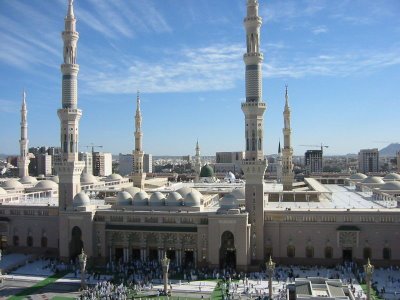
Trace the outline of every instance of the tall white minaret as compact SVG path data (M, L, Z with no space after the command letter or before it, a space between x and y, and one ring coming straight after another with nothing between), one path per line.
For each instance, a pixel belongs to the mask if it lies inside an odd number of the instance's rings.
M258 0L247 0L247 15L244 19L244 26L246 31L247 51L244 55L244 60L246 68L245 78L246 80L246 101L240 105L245 116L245 137L246 145L245 160L242 161L242 168L246 182L245 187L246 209L249 214L249 224L251 225L250 248L251 261L253 264L260 263L264 260L264 175L267 165L266 159L264 158L263 147L264 134L263 115L266 109L266 105L262 98L262 67L263 55L260 51L260 28L262 23L262 19L258 14Z
M195 180L195 182L198 182L200 177L201 167L200 149L198 140L197 140L195 149L196 153L195 155L194 170L196 175Z
M23 98L21 110L21 138L19 142L20 144L20 155L18 158L19 177L21 178L29 175L29 171L28 169L30 161L29 159L28 152L28 130L27 115L26 98L26 94L24 90L23 93Z
M69 0L67 16L65 18L65 29L62 33L62 38L64 43L63 50L63 56L64 62L61 66L62 78L62 108L58 110L58 115L60 120L61 160L54 165L59 178L59 209L64 210L72 206L74 196L81 191L80 176L84 168L85 163L78 160L79 121L82 115L82 111L77 106L77 77L80 65L76 64L77 48L77 42L80 35L76 31L76 20L73 10L73 0Z
M143 161L144 153L142 149L142 139L143 135L142 130L142 117L140 107L140 97L138 91L137 96L137 105L135 119L135 149L133 153L134 159L134 166L133 179L133 185L142 189L144 189L144 182L146 175L143 171Z
M285 100L285 106L283 114L284 118L284 124L283 133L284 137L283 160L283 168L282 176L283 190L293 190L293 183L294 179L293 168L292 158L293 154L293 149L291 146L291 128L290 124L291 118L291 111L289 106L288 97L288 88L286 85Z
M278 154L276 162L277 181L279 183L283 182L282 181L282 158L281 145L279 140L278 150Z

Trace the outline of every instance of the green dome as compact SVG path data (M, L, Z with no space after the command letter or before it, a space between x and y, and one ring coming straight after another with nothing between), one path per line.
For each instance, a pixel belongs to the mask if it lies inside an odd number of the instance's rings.
M200 177L214 177L214 172L212 167L207 164L205 165L201 168L200 175Z

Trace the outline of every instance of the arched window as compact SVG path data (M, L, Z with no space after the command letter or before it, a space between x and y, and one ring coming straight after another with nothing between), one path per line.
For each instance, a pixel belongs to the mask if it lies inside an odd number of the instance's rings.
M28 236L27 239L27 245L28 247L32 247L33 245L33 237L32 236Z
M288 246L287 249L287 257L291 257L289 258L295 257L295 247L293 246Z
M372 257L372 253L371 248L367 247L366 246L363 250L363 258L366 259L371 259Z
M387 247L383 248L383 259L388 260L392 259L391 258L391 249Z
M314 256L314 247L310 246L307 246L306 249L306 257L309 258L313 258Z
M47 237L42 237L41 240L41 247L43 248L47 248L47 246L48 242Z
M19 236L15 235L13 237L13 245L15 246L19 246Z
M328 247L325 248L325 258L327 259L331 259L333 256L333 248L328 246Z

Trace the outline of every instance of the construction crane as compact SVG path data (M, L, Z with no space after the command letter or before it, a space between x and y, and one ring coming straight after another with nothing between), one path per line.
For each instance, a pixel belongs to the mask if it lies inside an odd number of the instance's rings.
M327 145L323 145L322 143L319 145L300 145L298 146L309 147L319 147L321 148L321 152L323 152L323 148L329 148L329 146Z
M91 143L91 144L87 146L82 146L84 147L93 149L92 150L92 154L94 153L94 149L97 148L103 148L103 146L101 145L94 145L94 143Z

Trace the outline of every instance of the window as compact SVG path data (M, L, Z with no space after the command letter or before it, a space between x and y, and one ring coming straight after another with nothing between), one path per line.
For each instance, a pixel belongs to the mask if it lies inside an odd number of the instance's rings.
M309 258L313 258L314 256L314 247L310 246L307 246L306 249L306 257Z
M333 248L331 247L326 247L325 250L325 258L327 259L331 259L333 256Z
M366 246L363 250L363 258L366 259L371 259L372 257L372 253L371 248L367 247Z
M15 246L19 246L19 236L15 235L13 237L13 245Z
M28 247L32 247L33 245L33 240L32 236L28 236L27 239L27 245Z
M295 257L295 247L293 246L288 246L287 249L287 256L291 258L294 257Z
M42 237L41 240L41 247L46 248L47 248L47 244L48 240L47 242L47 237Z
M391 249L387 247L383 248L383 259L388 260L392 259L391 258Z

